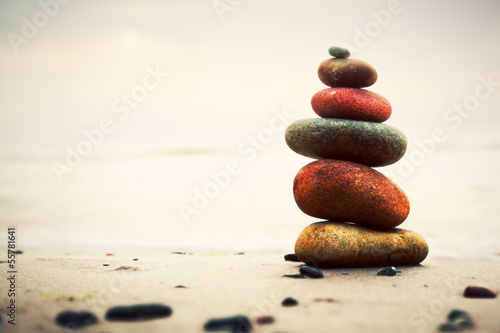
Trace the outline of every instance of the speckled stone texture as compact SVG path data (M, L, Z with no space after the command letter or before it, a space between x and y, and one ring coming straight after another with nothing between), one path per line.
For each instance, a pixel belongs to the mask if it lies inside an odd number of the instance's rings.
M372 122L325 118L310 118L296 121L289 125L285 134L285 140L290 149L299 154L316 159L335 159L355 162L374 167L393 164L403 156L407 147L407 140L403 133L394 127L384 124Z
M377 73L374 67L364 61L348 58L330 58L320 63L318 70L318 75L321 81L326 85L330 87L348 87L359 88L371 86L377 81Z
M293 188L294 198L299 208L306 214L331 221L346 222L351 222L372 228L381 229L390 229L402 223L409 214L410 205L406 194L394 183L388 178L379 172L367 166L351 162L335 160L319 160L308 164L299 170L294 180Z
M387 231L378 231L350 224L337 222L319 222L307 226L300 234L295 245L295 253L300 260L313 267L326 268L353 267L400 266L420 264L428 255L428 246L425 240L415 232L397 228Z
M355 88L329 88L317 92L311 99L311 104L314 111L322 118L336 118L377 122L384 122L391 116L392 108L388 100L382 96L373 92L367 90Z

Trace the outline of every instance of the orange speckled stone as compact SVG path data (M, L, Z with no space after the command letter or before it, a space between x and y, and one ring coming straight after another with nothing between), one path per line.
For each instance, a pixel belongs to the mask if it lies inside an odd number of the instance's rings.
M402 223L409 214L410 205L406 194L394 183L388 178L379 172L367 166L352 162L336 160L319 160L308 164L299 170L294 180L293 191L295 200L299 208L308 215L333 221L344 222L351 222L377 229L390 229Z
M321 118L336 118L358 120L376 122L384 122L391 116L392 108L388 100L382 96L373 92L367 90L355 88L328 88L317 92L311 99L312 108Z
M320 63L318 70L318 75L321 81L326 85L332 87L348 87L359 88L371 86L376 82L378 76L376 70L369 64L360 60L348 58L329 58Z
M401 266L418 264L424 260L428 253L428 246L425 240L415 232L397 228L387 231L378 231L350 224L338 222L320 222L309 225L300 233L295 245L295 253L300 260L314 267L328 268L351 267Z

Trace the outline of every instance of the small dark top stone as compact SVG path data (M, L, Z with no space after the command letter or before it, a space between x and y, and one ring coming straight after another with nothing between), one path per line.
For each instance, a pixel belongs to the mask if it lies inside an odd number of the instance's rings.
M323 273L319 270L315 268L305 265L303 267L302 265L299 269L300 274L313 278L322 278L324 277Z
M341 47L331 46L328 51L331 56L337 58L347 58L350 56L350 52L346 49Z
M119 306L111 308L107 311L105 316L107 320L112 321L132 321L147 320L165 317L169 317L172 313L172 309L168 306L161 304L142 304L138 305L124 306Z
M97 317L93 313L86 311L77 312L73 311L65 311L60 313L56 316L55 320L58 325L67 328L65 329L70 329L74 330L82 328L97 323Z
M284 257L285 261L287 261L300 262L300 261L297 256L293 253L291 254L286 254Z
M496 298L496 293L489 289L484 287L476 286L468 286L464 291L464 297L471 298Z
M251 332L252 330L252 325L250 321L246 316L239 315L233 317L219 318L211 319L205 323L204 328L207 331L226 331L242 333Z
M396 268L391 266L387 266L382 268L377 271L377 275L386 276L395 276L397 272Z
M282 302L282 306L288 307L290 306L294 306L298 305L298 301L293 298L289 297L286 297Z

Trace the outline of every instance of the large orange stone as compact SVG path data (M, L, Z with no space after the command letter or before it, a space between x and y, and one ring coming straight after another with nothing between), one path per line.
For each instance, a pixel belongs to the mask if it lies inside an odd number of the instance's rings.
M351 222L372 228L381 229L390 229L402 223L409 214L409 201L405 193L393 182L381 173L367 166L352 162L336 160L318 160L303 167L296 175L293 186L294 198L299 208L305 213L312 216L338 222Z
M295 245L295 253L300 260L314 267L330 268L345 267L366 267L416 265L423 261L428 253L428 246L425 240L417 233L403 229L395 228L388 231L373 230L363 227L345 223L335 222L319 222L307 226L300 234Z

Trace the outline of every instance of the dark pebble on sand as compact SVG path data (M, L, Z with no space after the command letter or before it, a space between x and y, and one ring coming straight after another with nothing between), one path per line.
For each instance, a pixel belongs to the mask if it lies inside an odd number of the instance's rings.
M104 264L102 265L104 266L109 266L111 265L106 263Z
M298 301L293 298L289 297L288 297L284 299L281 304L286 307L293 306L294 306L298 305Z
M285 261L287 261L300 262L300 261L296 255L292 253L293 254L286 254L284 257Z
M15 250L14 253L17 254L22 254L25 253L21 250Z
M467 298L496 298L496 293L489 289L484 287L476 286L468 286L464 291L464 292L463 296Z
M319 270L315 268L305 265L303 267L302 265L299 269L300 274L313 278L322 278L324 277L323 273Z
M138 258L134 258L133 261L138 261L139 259Z
M172 252L172 254L176 254L185 255L186 253L187 252L174 251L176 252Z
M142 304L138 305L124 306L119 306L111 308L107 311L105 316L107 320L112 321L131 321L148 320L166 317L169 317L172 313L172 309L168 306L161 304Z
M384 276L395 276L397 272L396 268L392 266L388 266L382 268L377 271L377 275Z
M462 310L454 309L448 315L447 322L440 326L439 331L446 332L461 331L467 329L472 328L474 325L471 318L468 313Z
M271 324L275 322L275 320L273 316L263 316L256 318L256 323L259 325Z
M252 325L250 321L246 316L239 315L233 317L219 318L211 319L205 323L204 328L207 331L225 331L242 333L251 332L252 330Z
M65 311L60 313L56 316L55 320L58 325L67 328L65 329L70 329L74 330L82 328L97 323L97 317L93 313L85 311L78 312L72 311Z
M174 287L177 288L188 288L182 285L178 285Z

